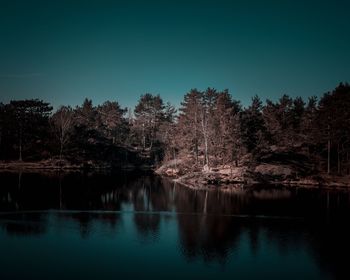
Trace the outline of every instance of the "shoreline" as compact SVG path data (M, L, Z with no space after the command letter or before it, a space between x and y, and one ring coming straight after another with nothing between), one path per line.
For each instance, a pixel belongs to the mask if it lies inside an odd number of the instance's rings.
M175 183L190 189L195 190L207 190L211 191L216 190L231 190L241 188L239 189L253 188L257 186L283 187L292 188L316 189L335 190L339 191L343 190L350 191L350 184L341 184L336 182L332 182L324 184L316 183L309 183L293 181L290 182L282 181L256 182L249 184L242 183L230 184L222 184L218 186L216 185L193 185L186 181L182 180L178 178L170 178L166 176L161 176L171 180L171 181Z
M151 170L155 169L151 166L145 165L140 165L138 166L130 164L119 166L114 166L111 164L101 162L97 162L87 161L83 163L77 164L70 163L66 161L52 160L46 160L42 161L35 162L31 161L0 161L0 172L9 171L82 171L86 170L93 171L101 171L112 170L117 169L126 171L139 170Z
M118 166L113 166L108 163L87 161L79 164L73 164L66 161L52 160L46 160L37 162L29 161L0 161L0 172L33 171L57 172L61 171L66 172L97 171L110 171L114 170L131 171L137 170L148 171L153 171L153 173L188 188L196 190L209 190L220 189L225 190L245 187L244 188L256 185L279 186L292 187L315 188L346 190L350 190L350 177L325 176L324 174L320 174L318 180L308 177L297 179L273 180L256 180L252 178L257 174L251 173L247 176L248 172L243 168L244 172L236 174L236 177L226 178L221 172L215 172L193 171L179 176L173 172L169 174L168 170L164 169L164 165L157 169L153 166L145 165L136 166L131 164Z
M321 173L307 176L299 177L288 176L282 177L277 173L271 172L263 174L254 170L253 171L244 166L229 169L224 169L216 168L216 171L188 171L179 175L178 171L170 166L164 165L154 172L171 180L176 183L192 189L199 190L227 189L246 188L259 185L274 186L281 186L297 188L299 187L308 188L338 189L341 190L350 190L350 176L333 176Z

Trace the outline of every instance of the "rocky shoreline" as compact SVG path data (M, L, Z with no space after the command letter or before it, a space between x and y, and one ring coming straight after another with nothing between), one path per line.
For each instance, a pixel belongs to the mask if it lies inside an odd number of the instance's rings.
M172 162L168 162L156 170L157 174L170 178L175 182L187 187L194 189L223 189L232 188L262 184L267 185L315 188L350 189L350 176L330 176L326 174L322 174L305 176L298 176L290 166L267 164L261 164L251 168L244 166L238 167L224 166L220 166L216 168L199 170L195 171L180 172L179 163L176 164L179 165L175 168Z
M299 176L291 166L278 164L259 164L253 168L246 166L233 167L231 166L219 166L215 168L204 168L201 170L193 170L184 168L184 162L180 160L163 163L160 167L155 170L153 166L147 165L141 165L137 166L130 164L119 166L114 166L105 162L88 161L81 163L72 163L62 160L45 160L36 162L14 161L0 161L0 171L77 171L88 170L97 171L117 169L120 170L152 170L157 174L161 176L166 177L177 183L192 189L225 189L262 184L267 185L276 185L296 187L344 189L350 189L350 176L330 176L326 174L322 174L305 176Z

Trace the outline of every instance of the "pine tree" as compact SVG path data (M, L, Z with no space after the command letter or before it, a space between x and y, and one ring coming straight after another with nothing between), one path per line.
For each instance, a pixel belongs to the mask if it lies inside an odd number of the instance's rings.
M326 147L327 153L327 173L331 173L332 169L332 166L337 165L337 174L341 174L342 170L342 162L344 162L347 167L349 163L349 156L350 118L350 85L341 83L331 92L324 94L320 101L317 119L317 122L320 135L319 140ZM332 164L335 160L336 164Z
M192 89L191 91L184 96L184 100L181 104L180 113L178 120L178 133L177 137L182 141L178 141L180 150L187 152L194 155L197 166L199 162L199 147L202 141L201 134L201 127L202 97L203 93L196 89Z
M200 116L201 130L203 139L204 149L204 164L209 170L210 164L210 153L213 152L213 144L212 146L213 141L217 136L215 133L215 120L214 115L216 102L218 95L217 91L212 88L208 88L202 95Z
M9 112L11 120L13 124L13 133L17 139L18 154L18 158L21 162L23 158L23 152L26 150L30 150L30 154L35 154L35 149L43 149L43 143L47 136L49 123L48 124L48 119L50 114L53 108L47 103L37 99L32 99L30 100L25 100L11 101L9 105Z
M266 129L262 113L262 102L258 96L253 96L251 105L242 112L241 123L241 129L242 141L244 145L249 153L251 152L256 153L262 150L266 142Z
M238 101L232 100L231 96L228 92L228 90L219 93L216 100L216 104L213 119L214 117L214 124L213 128L214 132L214 136L212 140L214 153L214 156L220 160L222 164L230 163L235 162L237 166L237 163L240 156L241 147L240 142L241 138L240 131L240 123L239 114L241 110L241 107Z

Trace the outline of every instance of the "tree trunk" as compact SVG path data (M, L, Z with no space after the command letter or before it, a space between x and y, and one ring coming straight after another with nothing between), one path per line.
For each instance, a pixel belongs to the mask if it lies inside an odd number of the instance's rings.
M196 165L198 165L199 158L198 151L198 140L196 137L195 144L195 149L196 161Z
M207 133L208 135L207 127L205 119L204 113L203 111L202 122L202 127L204 139L205 151L205 163L209 169L209 164L208 147L208 137Z
M156 130L155 125L152 129L150 137L150 150L151 152L156 136Z
M145 150L146 142L145 130L145 126L143 122L142 127L143 127L142 130L142 137L143 141L142 139L143 143L143 150Z
M2 131L0 131L0 148L2 144Z
M176 153L175 148L173 148L173 154L174 160L175 170L177 170L177 166Z
M341 154L340 149L340 145L338 142L337 151L337 163L338 175L341 175Z
M208 140L206 136L204 140L205 144L205 162L209 169L209 164L208 149Z
M328 139L328 148L327 163L327 174L330 174L330 162L331 150L330 152L331 147L330 132L330 127L328 124L328 134L329 132Z
M195 119L194 123L195 127L194 125L195 131L195 151L196 161L196 165L198 165L199 156L198 155L198 139L197 124L198 120L197 119L197 112L195 112Z
M22 137L20 137L19 146L19 161L22 161Z

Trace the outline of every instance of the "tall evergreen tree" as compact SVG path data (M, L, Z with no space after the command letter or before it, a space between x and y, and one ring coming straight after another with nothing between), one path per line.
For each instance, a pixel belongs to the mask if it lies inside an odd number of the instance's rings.
M221 163L229 163L233 162L237 163L240 156L241 149L240 138L241 138L240 131L240 121L239 114L241 110L241 107L238 101L232 100L231 96L227 90L219 93L216 100L216 104L214 114L214 127L213 125L214 136L212 140L214 153L215 157L221 160Z
M11 101L9 105L9 112L11 115L13 126L14 131L12 132L16 135L18 151L18 158L21 162L23 158L23 151L30 150L31 155L35 154L35 149L43 148L43 143L47 136L49 126L48 119L50 114L53 108L47 103L37 99L33 99L29 100L25 100Z
M266 144L265 139L266 141L266 129L262 113L262 102L258 96L254 96L252 99L251 105L242 112L241 123L241 129L242 141L248 152L258 152Z
M202 141L201 136L201 127L202 97L203 93L196 89L192 89L184 96L184 100L181 104L180 110L180 114L178 120L178 137L182 140L179 143L179 148L184 151L194 155L196 164L200 163L199 162L199 147Z
M100 104L97 108L98 117L100 122L100 128L101 132L106 138L111 139L113 144L119 144L124 143L124 141L127 137L128 128L127 126L127 122L124 116L127 111L126 107L125 109L121 108L118 102L105 101L101 106Z
M349 84L344 84L340 83L336 89L331 92L325 94L320 100L317 121L320 134L320 140L326 148L327 152L327 172L331 174L332 166L337 166L337 172L339 175L342 171L342 162L345 161L346 167L349 163L350 116L350 88ZM336 165L331 163L336 162Z

